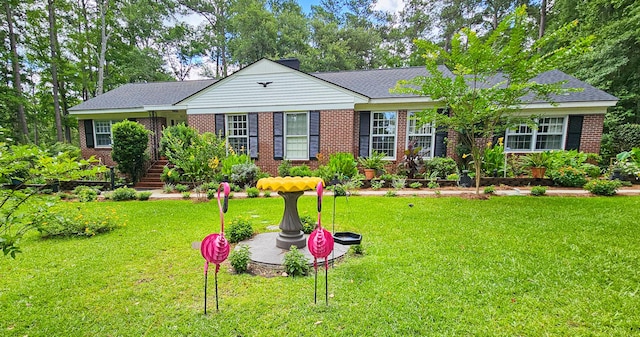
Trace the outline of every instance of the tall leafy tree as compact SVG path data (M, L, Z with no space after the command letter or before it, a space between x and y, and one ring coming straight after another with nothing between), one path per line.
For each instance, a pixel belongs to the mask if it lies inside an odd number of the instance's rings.
M470 146L476 175L476 194L479 190L484 150L491 139L500 130L523 122L523 118L518 114L526 96L530 95L551 101L551 95L564 93L570 90L562 87L562 83L538 84L532 80L541 73L556 68L570 58L584 51L592 39L588 37L575 41L569 45L540 54L538 50L565 36L575 28L575 23L564 26L532 43L529 38L531 26L527 22L531 19L527 16L526 7L522 6L503 20L494 31L485 38L481 38L472 29L464 28L453 36L450 52L435 43L426 41L417 41L425 52L426 68L429 75L399 82L395 88L396 92L429 96L440 103L447 113L439 113L437 109L430 109L417 113L420 123L435 122L439 126L444 126L457 130ZM438 66L442 63L452 72L444 71Z
M233 61L243 67L264 57L270 58L277 54L277 23L273 14L266 9L266 3L262 0L237 0L232 7L232 15L229 20L231 27L231 39L229 43L230 50Z

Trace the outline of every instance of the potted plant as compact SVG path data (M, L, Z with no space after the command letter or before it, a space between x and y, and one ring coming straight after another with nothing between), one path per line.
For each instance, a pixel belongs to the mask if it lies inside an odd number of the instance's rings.
M384 153L376 152L378 151L373 151L369 157L359 157L358 160L359 164L363 167L366 180L370 180L374 178L377 170L382 170L384 167L384 161L382 160L384 157Z
M522 167L530 169L533 178L543 178L545 174L547 169L551 163L551 156L550 152L547 151L543 152L537 152L529 153L521 157Z

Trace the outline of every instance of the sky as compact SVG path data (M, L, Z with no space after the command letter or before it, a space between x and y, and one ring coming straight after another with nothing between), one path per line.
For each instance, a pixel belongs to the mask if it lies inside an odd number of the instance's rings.
M401 0L378 0L373 9L392 12L397 12L403 9L405 3ZM309 0L298 0L298 4L299 3L303 9L305 13L310 13L312 5L316 5L319 4L319 1Z

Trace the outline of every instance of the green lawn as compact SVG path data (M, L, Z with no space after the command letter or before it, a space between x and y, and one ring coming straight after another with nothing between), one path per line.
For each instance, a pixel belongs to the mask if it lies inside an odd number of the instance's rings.
M597 198L593 197L496 197L489 199L351 197L338 199L336 229L363 233L364 257L348 257L329 271L330 305L313 304L313 277L294 278L235 275L223 267L219 276L221 312L203 316L203 260L198 251L190 248L191 243L220 228L216 204L185 201L114 202L90 204L96 213L114 207L128 225L115 231L91 238L42 240L33 235L22 242L23 253L15 260L0 257L0 336L422 336L640 336L640 210L638 197ZM257 232L278 223L283 207L280 197L265 199L231 200L227 220L240 216L250 217ZM315 215L315 197L300 198L299 213ZM323 222L331 230L331 198L325 198ZM319 289L324 289L323 278L319 278Z

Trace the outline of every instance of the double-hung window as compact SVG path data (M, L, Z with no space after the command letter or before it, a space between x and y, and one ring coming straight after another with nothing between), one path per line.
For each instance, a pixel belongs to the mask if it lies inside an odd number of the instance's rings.
M371 147L372 151L376 151L385 154L385 159L395 159L396 135L397 112L372 112L371 125Z
M419 155L424 158L433 157L434 137L434 126L430 123L426 123L419 127L418 126L418 121L415 117L413 112L410 112L407 117L407 125L408 127L407 132L408 144L414 143L414 146L421 148Z
M247 114L235 114L231 115L227 115L227 138L228 146L233 149L237 153L247 153L248 149L248 127Z
M96 147L111 147L112 143L112 124L116 123L115 121L107 120L94 120L94 130L96 143Z
M513 129L506 130L506 151L517 152L526 152L552 150L559 150L563 149L563 143L566 127L566 117L547 117L537 120L538 128L532 128L526 125L520 125Z
M309 150L309 134L308 112L298 112L294 113L285 113L285 158L289 160L305 160L309 159L308 148Z

